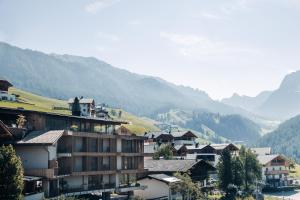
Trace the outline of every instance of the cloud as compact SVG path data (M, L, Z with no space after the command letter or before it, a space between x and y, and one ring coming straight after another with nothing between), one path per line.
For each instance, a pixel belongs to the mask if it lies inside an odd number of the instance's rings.
M177 34L175 33L161 32L159 36L173 42L174 43L180 45L186 45L184 46L194 45L202 43L204 43L208 44L209 42L206 38L195 35L190 34L190 35Z
M92 14L96 14L98 11L102 9L110 6L118 2L120 0L94 0L94 1L86 5L84 9L88 12Z
M140 25L141 23L141 21L137 19L136 19L129 21L128 24L131 25Z
M261 54L261 52L256 49L241 47L230 44L224 42L212 40L206 37L192 34L179 34L175 33L161 32L160 37L165 39L173 43L178 52L183 56L188 57L200 59L219 56L219 57L223 57L234 56L237 54Z
M97 34L97 38L103 40L107 41L116 42L120 41L120 40L119 36L113 34L109 34L101 32L98 32Z
M222 17L218 15L208 12L204 11L205 12L201 12L201 17L208 19L221 19Z

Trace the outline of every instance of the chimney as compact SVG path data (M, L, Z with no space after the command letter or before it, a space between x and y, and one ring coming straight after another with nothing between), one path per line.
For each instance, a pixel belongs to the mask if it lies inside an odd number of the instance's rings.
M198 148L199 147L199 143L197 143L199 142L195 143L195 148Z

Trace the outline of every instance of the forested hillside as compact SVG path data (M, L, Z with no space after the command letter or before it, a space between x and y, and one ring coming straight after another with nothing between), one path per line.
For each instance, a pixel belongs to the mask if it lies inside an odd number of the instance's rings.
M279 126L276 130L266 135L262 138L257 141L259 146L270 146L275 153L280 153L293 158L300 162L300 115L286 121Z
M199 110L190 112L179 110L172 110L169 112L157 115L157 120L170 123L179 125L185 128L192 129L198 131L211 138L211 140L218 142L222 142L221 138L225 138L234 141L243 141L251 145L260 135L261 129L259 125L250 120L239 115L222 115L215 113L208 112L203 110Z

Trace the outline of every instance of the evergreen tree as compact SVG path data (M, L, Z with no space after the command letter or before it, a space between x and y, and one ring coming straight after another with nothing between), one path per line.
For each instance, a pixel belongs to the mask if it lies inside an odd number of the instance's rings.
M157 150L154 154L153 157L153 159L158 160L159 160L160 157L162 157L166 160L171 160L173 156L173 154L172 149L170 145L166 145L162 144Z
M244 168L242 160L237 156L236 156L232 158L232 174L233 176L232 183L238 187L239 187L243 186L244 180Z
M219 183L220 188L224 191L226 191L228 187L228 185L232 183L233 182L232 167L232 162L231 155L229 150L225 149L222 153L217 167L218 171Z
M0 200L22 200L23 180L23 171L22 164L20 158L16 155L15 151L11 145L7 146L4 146L0 147Z
M75 97L72 107L72 115L76 116L80 116L81 114L81 112L80 105L78 97Z

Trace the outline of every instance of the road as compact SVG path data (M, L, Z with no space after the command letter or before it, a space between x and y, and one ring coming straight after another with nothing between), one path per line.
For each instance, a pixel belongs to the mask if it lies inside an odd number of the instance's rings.
M286 200L300 200L300 190L297 190L293 191L287 191L275 193L270 193L264 195L266 195L279 198Z

